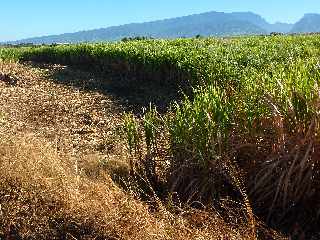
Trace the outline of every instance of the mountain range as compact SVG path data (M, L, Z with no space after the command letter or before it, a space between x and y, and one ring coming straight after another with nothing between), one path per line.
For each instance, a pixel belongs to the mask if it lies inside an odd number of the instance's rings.
M124 38L142 36L156 38L169 38L192 37L197 35L206 36L224 36L247 35L252 35L269 34L273 32L286 33L297 33L320 32L320 14L305 14L301 20L294 24L283 23L279 22L273 24L269 23L259 15L251 12L236 12L232 13L214 12L206 12L208 13L197 14L175 18L142 23L135 23L79 32L31 38L10 42L12 44L28 43L39 44L66 43L92 42L109 41L115 41Z

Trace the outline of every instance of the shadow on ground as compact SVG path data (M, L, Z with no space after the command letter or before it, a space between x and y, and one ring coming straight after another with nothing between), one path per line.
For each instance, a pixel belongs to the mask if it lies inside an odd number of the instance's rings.
M115 74L91 72L88 70L84 70L73 67L49 64L45 64L31 63L32 66L43 69L48 69L48 77L56 83L74 87L80 90L89 91L94 91L113 97L115 101L124 106L127 111L132 111L137 114L141 113L143 107L147 107L151 104L157 107L158 111L163 113L167 111L171 103L176 100L179 101L182 99L181 89L176 86L169 86L150 80L144 81L133 78L127 77L121 74Z

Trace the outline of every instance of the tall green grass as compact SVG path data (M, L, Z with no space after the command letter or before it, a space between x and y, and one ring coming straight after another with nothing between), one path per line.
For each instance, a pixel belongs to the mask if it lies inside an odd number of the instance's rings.
M11 48L7 47L0 47L0 60L13 61L17 61L21 60L23 55L25 52L30 50L30 48L28 47Z

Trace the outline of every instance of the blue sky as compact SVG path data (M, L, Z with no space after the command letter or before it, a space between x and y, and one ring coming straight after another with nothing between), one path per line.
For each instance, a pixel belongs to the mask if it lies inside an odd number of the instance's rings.
M3 0L1 4L0 41L12 40L30 37L92 29L134 22L141 22L166 18L181 16L209 11L222 11L226 12L241 11L251 11L261 15L270 22L280 21L285 22L293 22L297 21L302 17L304 13L320 13L320 0L218 0L161 0L157 1L147 0L118 0L114 1L106 0L57 0L53 1L37 0Z

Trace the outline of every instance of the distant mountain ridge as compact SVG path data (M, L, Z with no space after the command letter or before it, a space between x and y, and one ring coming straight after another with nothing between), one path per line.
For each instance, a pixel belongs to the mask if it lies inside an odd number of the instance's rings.
M312 14L308 13L310 14L305 14L303 18L295 24L291 30L292 33L307 33L316 32L320 32L320 14Z
M279 23L271 24L259 15L251 12L236 12L232 13L214 12L206 12L208 13L197 14L174 18L142 23L135 23L92 30L70 33L32 38L11 42L15 44L24 43L44 44L61 43L99 42L102 41L115 41L127 37L134 37L141 36L157 38L168 38L193 37L197 35L206 36L224 36L247 35L268 34L272 32L290 33L295 32L309 32L320 31L320 14L306 14L297 24Z

